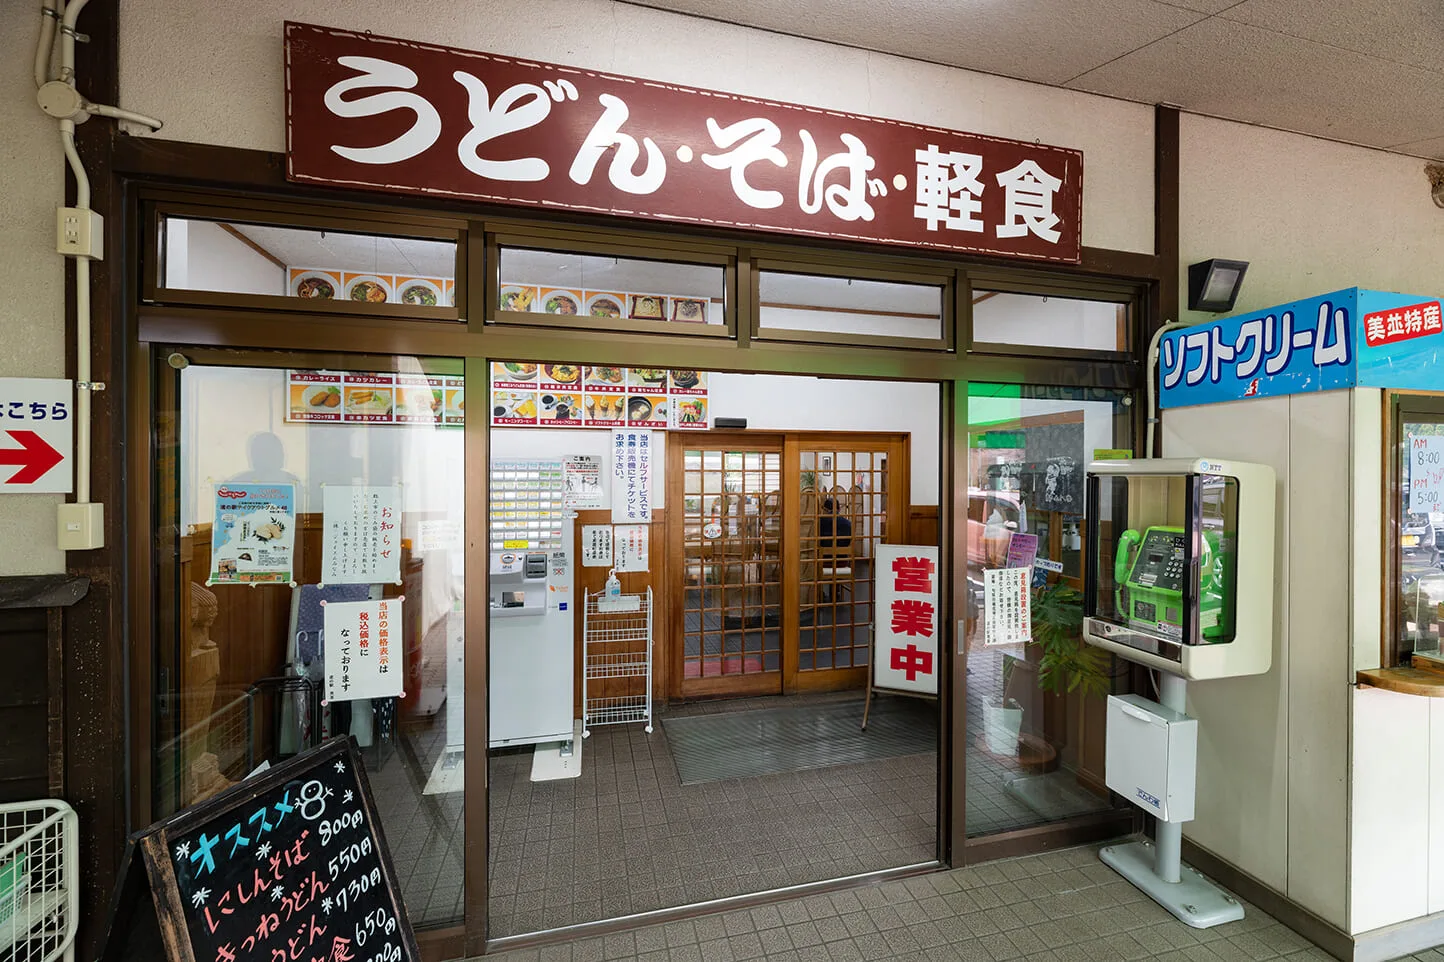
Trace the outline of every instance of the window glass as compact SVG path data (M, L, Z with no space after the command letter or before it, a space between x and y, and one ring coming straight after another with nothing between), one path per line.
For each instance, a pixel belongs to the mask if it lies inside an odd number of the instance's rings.
M1444 478L1444 419L1415 413L1404 420L1400 438L1400 487L1395 500L1395 516L1397 525L1396 588L1394 593L1397 664L1408 666L1411 654L1444 661L1440 643L1440 607L1444 602L1444 572L1441 568L1441 550L1444 546L1444 506L1441 502L1441 482Z
M1106 695L1120 683L1121 670L1110 655L1082 644L1085 470L1094 450L1130 446L1125 394L1113 391L984 384L969 384L966 643L968 732L966 831L970 837L1015 830L1111 808L1104 777Z
M942 317L943 286L890 282L763 270L759 274L759 331L791 331L939 341L944 337Z
M177 374L176 402L157 412L157 491L164 521L158 534L152 813L159 818L210 798L264 763L276 763L333 736L350 734L358 743L409 916L418 927L456 922L462 916L464 629L463 532L465 491L463 432L445 412L463 389L459 364L449 375L409 359L394 374L189 365ZM335 645L348 617L357 647L344 651Z
M1128 347L1129 306L1125 303L981 290L973 292L972 338L975 343L1116 351L1125 351Z
M509 313L520 312L725 326L725 270L721 265L697 264L508 247L500 251L500 286L498 310Z
M371 305L400 304L416 307L454 307L457 246L453 241L376 235L172 217L167 217L162 224L164 256L159 285L165 289L302 298Z

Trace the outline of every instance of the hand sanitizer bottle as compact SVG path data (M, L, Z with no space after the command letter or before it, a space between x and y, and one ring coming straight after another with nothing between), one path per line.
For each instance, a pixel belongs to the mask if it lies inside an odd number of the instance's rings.
M609 576L605 584L604 600L608 602L615 602L619 601L621 593L621 587L615 568L609 570Z

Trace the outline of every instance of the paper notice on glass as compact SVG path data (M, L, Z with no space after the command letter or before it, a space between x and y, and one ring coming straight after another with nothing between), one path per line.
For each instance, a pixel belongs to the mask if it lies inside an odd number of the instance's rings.
M401 657L402 597L369 601L324 603L323 647L324 651L325 699L336 702L363 699L398 697L403 694L404 672Z
M422 520L418 524L418 551L423 552L455 549L461 546L462 530L460 522L449 519Z
M582 530L582 566L587 567L611 567L613 560L613 534L611 525L583 525Z
M649 568L648 563L650 530L648 525L618 525L615 529L613 548L615 569L619 572L647 572Z
M366 486L322 485L323 528L321 584L353 584L400 583L400 486Z
M1444 510L1444 436L1412 436L1407 437L1409 494L1408 511L1419 514Z
M602 457L592 455L574 455L566 457L564 462L565 490L564 497L565 507L572 509L597 509L605 507L604 492L601 479L602 471Z
M293 580L293 553L295 534L295 485L291 483L259 484L229 484L216 486L212 533L211 568L206 584L232 584L289 583Z
M1028 588L1031 577L1031 568L985 569L984 576L985 597L984 602L984 645L991 646L1021 644L1031 640L1031 618Z
M612 519L615 524L651 522L651 464L653 444L653 432L649 430L615 430L613 434L612 451Z

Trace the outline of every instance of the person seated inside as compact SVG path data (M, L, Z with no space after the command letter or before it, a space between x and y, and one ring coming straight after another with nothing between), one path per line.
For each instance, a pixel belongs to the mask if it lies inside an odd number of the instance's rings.
M846 549L851 545L852 525L849 519L837 515L835 501L829 497L822 502L822 511L818 518L819 549L824 550Z

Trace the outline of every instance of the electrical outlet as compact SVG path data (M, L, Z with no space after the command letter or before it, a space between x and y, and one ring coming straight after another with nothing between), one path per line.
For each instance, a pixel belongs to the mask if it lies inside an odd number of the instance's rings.
M104 224L102 216L94 210L78 208L62 207L57 210L57 252L66 256L82 257L97 260L103 259Z

